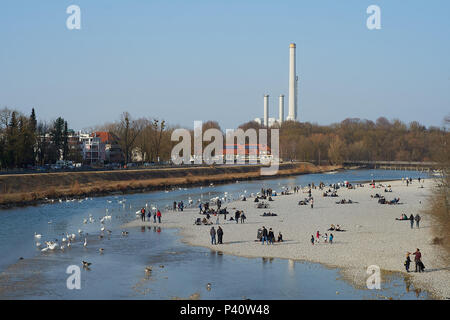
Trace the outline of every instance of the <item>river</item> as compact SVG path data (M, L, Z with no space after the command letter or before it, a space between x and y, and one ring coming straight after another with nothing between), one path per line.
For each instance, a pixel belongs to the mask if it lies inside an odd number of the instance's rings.
M346 181L392 180L404 177L428 178L428 174L412 171L368 170L351 170L328 174L310 174L266 180L238 182L224 185L189 188L175 188L169 191L159 191L155 192L57 201L55 203L0 211L0 299L160 299L187 298L194 294L201 299L382 299L389 297L396 299L428 299L428 294L414 287L400 275L392 274L383 282L381 290L357 289L340 277L339 270L327 268L319 264L281 259L246 258L227 255L206 248L192 247L181 242L176 230L153 227L129 229L128 236L121 236L121 225L136 218L135 212L144 206L164 208L176 201L205 200L218 196L223 197L225 193L230 201L242 194L257 193L262 187L280 191L283 186L305 185L322 181L327 184ZM62 238L67 233L77 233L80 228L87 234L88 244L86 248L78 241L64 251L42 252L36 246L35 233L42 234L41 242ZM81 266L81 260L92 262L90 270L81 268L81 289L68 290L66 281L69 276L65 271L69 265ZM105 228L113 232L100 239L100 220L108 212L113 217L105 222ZM154 267L150 275L144 271L147 265ZM96 220L92 223L82 223L90 216ZM99 248L104 248L103 254L99 254Z

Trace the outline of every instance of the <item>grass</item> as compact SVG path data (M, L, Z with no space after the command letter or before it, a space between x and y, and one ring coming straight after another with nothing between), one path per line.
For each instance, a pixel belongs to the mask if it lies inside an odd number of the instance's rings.
M222 183L240 180L270 178L270 176L260 176L260 166L248 166L230 166L158 169L115 171L58 173L8 175L0 176L0 190L5 191L0 194L0 206L6 207L17 205L24 205L48 199L102 195L114 192L131 192L159 190L174 186L183 186L202 185L212 183ZM324 166L318 167L308 163L292 164L281 164L278 174L274 177L327 171L336 169L336 166Z

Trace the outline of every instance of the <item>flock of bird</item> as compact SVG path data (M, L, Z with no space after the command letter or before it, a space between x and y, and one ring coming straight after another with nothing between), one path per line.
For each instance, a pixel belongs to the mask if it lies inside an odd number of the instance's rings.
M88 244L87 238L89 233L85 233L82 229L78 229L77 233L68 233L62 234L62 238L60 240L56 239L49 241L45 241L43 246L41 241L42 235L35 232L34 237L36 242L36 246L41 252L54 251L58 250L63 251L69 248L77 242L82 243L83 247L87 248ZM105 231L109 235L113 232L106 228L104 224L112 219L112 216L109 212L108 208L106 208L106 214L99 219L100 225L100 233L99 238L102 239ZM223 192L223 196L217 196L209 199L210 204L216 204L219 199L223 202L222 203L235 200L233 196L227 192ZM88 217L83 219L83 224L91 224L96 222L96 219L90 213ZM91 198L86 198L84 199L68 199L64 202L72 202L77 201L80 203ZM190 196L188 199L188 203L185 207L192 207L195 205L193 200ZM117 200L117 203L122 205L125 210L126 204L126 199ZM88 268L92 263L83 260L82 263L83 267ZM238 198L241 199L247 195L247 190L244 190L243 193L239 194ZM198 204L204 201L202 193L200 198L196 202ZM150 267L146 267L144 272L149 273L153 270ZM122 231L120 235L125 236L129 235L128 231ZM157 208L156 206L151 206L151 211L156 212ZM105 248L99 248L99 253L103 254ZM114 202L111 200L107 200L108 205ZM172 206L168 205L165 209L169 210ZM180 190L187 190L187 188L177 188ZM251 193L250 197L254 197L254 193ZM150 204L146 203L146 208L148 208ZM57 200L62 203L62 198ZM48 223L49 224L53 223L52 219ZM136 215L140 214L140 209L136 214ZM211 182L210 187L214 186ZM212 195L210 191L208 195ZM53 202L56 200L51 200L49 201ZM169 192L167 189L165 192ZM130 208L132 207L130 203Z

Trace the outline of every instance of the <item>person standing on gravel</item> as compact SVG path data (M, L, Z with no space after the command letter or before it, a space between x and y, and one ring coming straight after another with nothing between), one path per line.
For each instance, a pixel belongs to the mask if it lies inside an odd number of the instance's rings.
M418 214L416 215L414 220L416 221L416 228L419 228L419 223L421 219L420 215Z
M211 227L210 231L211 241L212 246L214 243L214 245L218 244L216 242L216 229L215 231L214 227Z

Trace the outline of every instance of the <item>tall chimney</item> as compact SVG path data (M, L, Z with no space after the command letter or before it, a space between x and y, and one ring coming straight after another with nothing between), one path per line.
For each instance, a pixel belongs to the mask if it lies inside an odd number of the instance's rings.
M282 93L279 97L279 123L281 124L284 120L284 96Z
M296 47L295 43L290 43L290 51L289 74L289 112L286 120L297 120L297 109L296 88L296 84L297 80L296 73Z
M267 95L264 95L264 126L267 127L268 127L268 114L269 100L268 102L269 95L265 94Z

